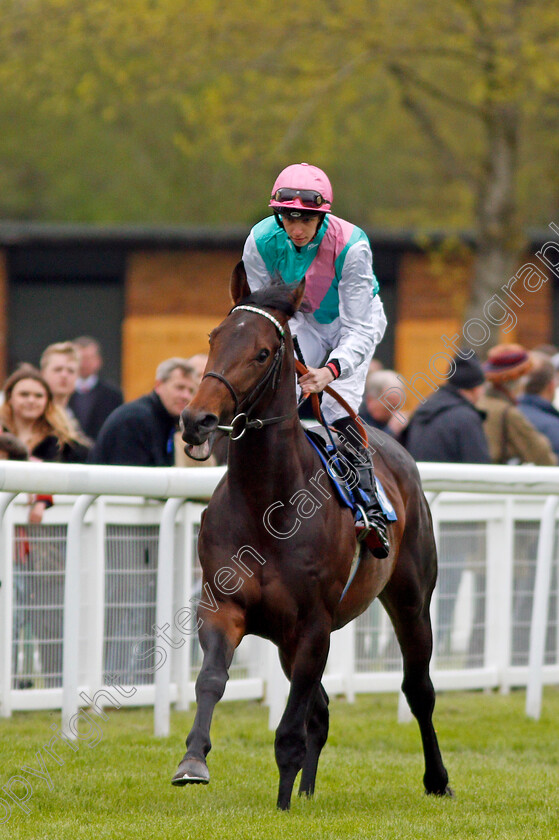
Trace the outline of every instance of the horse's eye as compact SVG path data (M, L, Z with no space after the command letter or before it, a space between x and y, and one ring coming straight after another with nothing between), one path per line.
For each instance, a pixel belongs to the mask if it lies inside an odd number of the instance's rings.
M257 361L261 363L265 362L270 355L270 351L268 349L264 348L259 353L257 357Z

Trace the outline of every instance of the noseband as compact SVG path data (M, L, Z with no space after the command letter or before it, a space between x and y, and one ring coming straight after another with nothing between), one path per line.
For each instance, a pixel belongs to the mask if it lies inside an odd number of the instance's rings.
M232 384L221 373L210 371L204 374L203 379L209 377L216 378L226 386L234 401L234 415L231 425L218 425L217 428L222 431L227 432L231 440L240 440L249 429L259 429L274 423L278 423L291 417L297 411L297 407L290 413L282 416L264 419L248 419L250 414L266 391L266 387L271 380L272 390L276 390L282 366L285 350L285 330L276 318L264 310L254 306L246 305L238 305L231 310L229 315L238 310L244 310L261 315L275 325L280 337L280 343L272 361L266 372L249 394L240 400ZM248 411L238 411L248 404Z

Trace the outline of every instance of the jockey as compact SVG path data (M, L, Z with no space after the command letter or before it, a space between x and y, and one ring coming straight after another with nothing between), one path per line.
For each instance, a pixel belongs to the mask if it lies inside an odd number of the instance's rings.
M384 309L378 293L379 286L373 272L371 247L366 234L356 226L330 213L333 193L329 179L320 168L305 163L289 165L278 176L272 190L270 206L275 213L254 226L245 244L243 256L248 282L252 292L276 282L294 283L306 277L306 290L302 306L290 321L291 332L297 338L308 372L298 379L303 395L322 392L330 384L357 413L362 402L368 366L386 327ZM334 426L350 444L346 455L359 476L360 488L369 496L365 511L368 523L376 532L381 545L373 553L379 558L388 556L389 546L386 531L387 523L377 497L371 456L361 443L356 423L330 395L324 394L322 408L327 423Z

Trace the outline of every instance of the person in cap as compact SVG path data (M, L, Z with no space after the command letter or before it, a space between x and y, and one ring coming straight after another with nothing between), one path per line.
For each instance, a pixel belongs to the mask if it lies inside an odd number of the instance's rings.
M274 214L259 222L251 231L244 247L243 260L251 292L275 283L297 283L306 277L306 288L302 306L290 321L291 332L297 339L308 372L298 379L303 395L322 392L327 385L339 393L357 414L362 401L368 367L375 350L385 331L386 320L373 267L371 246L363 230L331 213L333 190L327 175L316 166L302 163L288 166L279 174L272 188L270 204ZM377 533L381 546L373 552L379 558L388 555L387 523L377 498L372 459L361 443L356 421L328 394L323 394L322 407L326 422L335 427L350 444L347 455L369 500L365 512L370 525Z
M481 364L473 352L466 350L454 358L446 383L431 395L415 411L399 440L417 461L461 463L490 463L489 447L483 430L484 415L476 406L483 392L485 378Z
M521 378L530 372L533 366L533 361L527 350L519 344L499 344L492 348L483 367L488 384L488 388L480 401L479 406L486 414L484 426L489 445L492 462L498 464L511 464L530 463L538 465L553 465L557 463L549 440L536 429L517 407L517 398L521 389Z

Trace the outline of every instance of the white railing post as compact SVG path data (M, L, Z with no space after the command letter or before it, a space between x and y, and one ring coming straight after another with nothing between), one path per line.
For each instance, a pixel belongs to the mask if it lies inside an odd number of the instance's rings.
M430 509L432 510L433 505L436 500L440 494L440 491L426 491L424 494Z
M281 667L277 647L271 642L266 642L268 647L266 669L266 702L269 708L268 729L275 730L279 723L283 714L289 692L289 683Z
M538 542L537 561L530 635L529 670L526 703L526 715L534 719L539 720L541 710L543 679L543 667L545 655L545 644L547 627L553 555L555 539L555 517L559 501L559 496L552 496L546 500L542 517Z
M325 674L334 677L339 676L341 680L341 692L350 704L355 701L354 681L353 676L355 672L356 623L352 621L333 633L330 639L330 650Z
M0 717L11 717L11 692L13 633L14 602L13 595L13 566L14 546L13 529L5 514L10 504L18 493L0 493L0 657Z
M203 509L202 505L190 502L186 502L184 509L184 560L179 559L178 581L180 596L179 608L192 609L192 615L188 625L191 632L185 633L185 644L176 652L177 670L177 701L175 705L176 710L187 711L193 697L190 686L191 684L192 638L197 635L196 607L191 599L194 595L192 585L193 571L195 567L196 556L194 534L194 529L200 522L201 514Z
M398 704L397 719L399 723L410 723L413 719L413 714L410 708L406 697L401 688L398 693Z
M107 511L107 506L105 497L99 497L93 511L93 537L92 552L85 558L90 564L90 574L88 579L90 600L90 623L91 637L88 641L87 676L86 682L91 692L104 685L103 665L104 661L105 609L105 550Z
M180 498L171 498L164 505L159 532L157 580L156 621L157 626L172 634L173 618L173 582L175 543L175 523L178 511L185 500ZM154 736L163 737L168 736L170 731L170 686L172 651L168 649L166 657L155 673L154 728Z
M511 652L513 584L514 508L512 497L504 500L504 521L488 521L487 527L486 586L486 616L484 654L484 667L497 669L500 689L502 693L508 693L510 686L509 670L511 665Z
M432 654L430 664L430 670L431 678L433 681L433 674L436 668L437 650L436 640L437 636L438 606L438 590L436 585L431 599L430 610L430 615L433 639ZM425 492L425 496L429 505L432 517L433 531L436 544L437 556L437 562L439 562L440 532L439 531L438 506L436 503L440 496L440 492ZM401 722L405 722L412 719L411 709L408 714L405 710L406 706L405 707L400 699L399 706L402 717ZM440 572L438 569L437 577L438 582ZM402 692L401 692L403 700L406 700Z
M82 533L82 527L86 512L95 499L96 495L79 495L70 514L67 533L64 603L63 636L63 681L62 704L62 728L68 738L74 739L78 736L69 726L70 721L77 713L79 708L78 687L79 641L81 604L80 568Z

